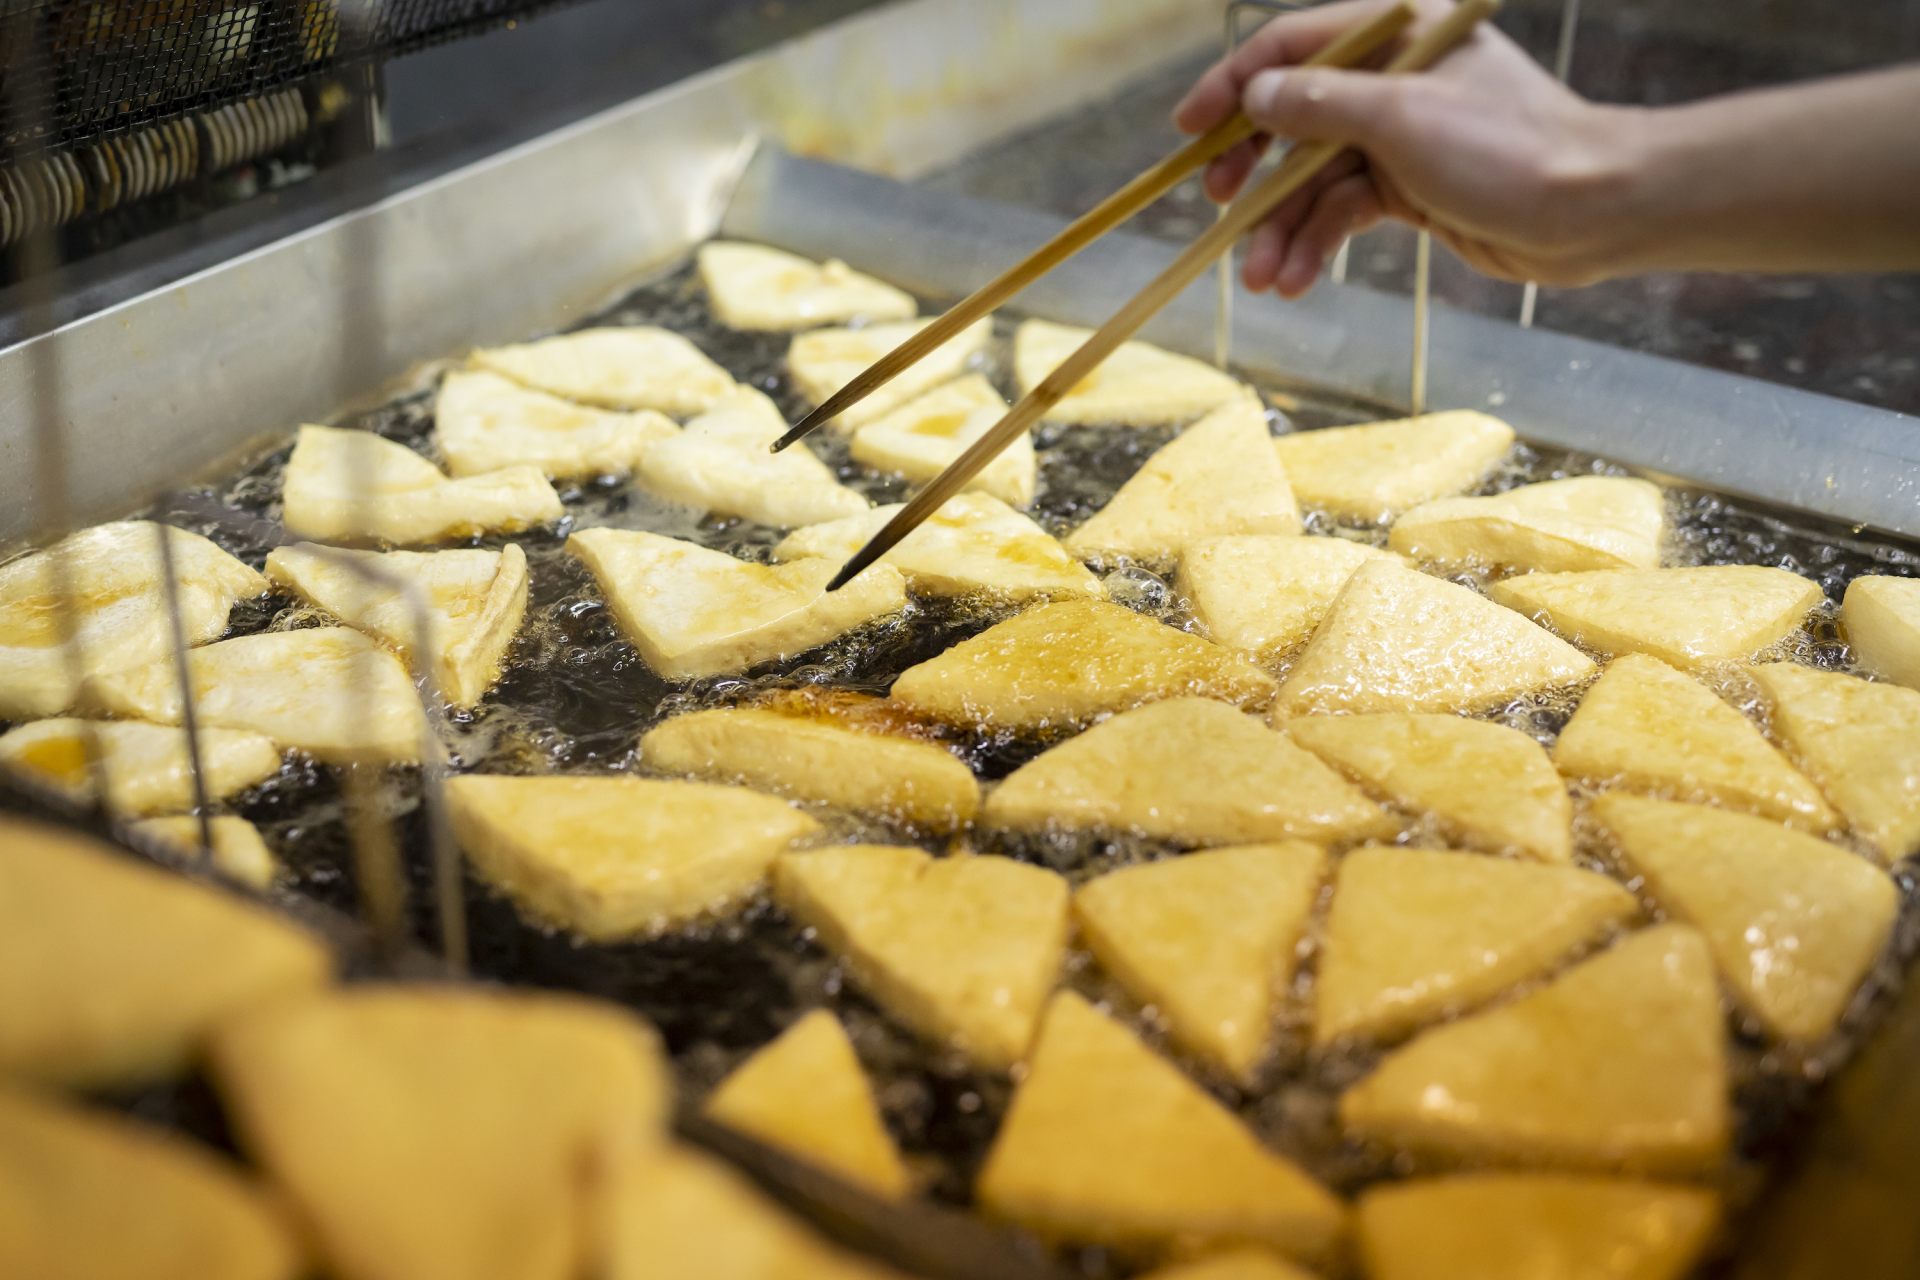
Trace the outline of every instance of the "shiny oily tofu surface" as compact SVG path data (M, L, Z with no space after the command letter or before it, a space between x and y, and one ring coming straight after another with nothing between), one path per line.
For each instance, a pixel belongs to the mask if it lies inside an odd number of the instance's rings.
M1868 575L1856 578L1848 585L1841 611L1841 622L1856 661L1868 672L1911 688L1920 689L1920 579Z
M1386 560L1359 565L1336 597L1308 645L1290 671L1273 704L1275 718L1310 713L1481 711L1504 704L1517 697L1578 683L1594 671L1592 661L1563 640L1467 588Z
M1574 643L1605 657L1640 652L1686 670L1749 658L1793 633L1823 597L1817 583L1781 569L1747 565L1715 565L1682 568L1527 574L1492 584L1488 594L1497 602L1541 622Z
M764 392L740 386L688 423L677 436L654 443L640 457L635 473L638 484L663 499L697 509L735 516L772 527L787 528L821 522L866 511L869 500L842 485L829 467L803 445L774 454L768 448L786 429L785 419Z
M1252 708L1263 706L1272 698L1275 681L1236 653L1116 604L1086 599L1037 605L901 673L889 694L899 704L946 722L1015 730L1058 728L1081 724L1101 714L1159 699L1197 694Z
M304 1273L300 1249L282 1214L260 1187L235 1165L166 1131L38 1095L0 1088L0 1275L36 1280L293 1280Z
M500 676L508 650L525 617L530 577L525 552L515 543L498 550L466 549L422 553L353 551L302 543L273 549L266 562L267 576L282 589L396 650L417 668L431 668L435 692L459 709L475 706Z
M435 441L453 477L480 475L515 467L534 466L553 479L628 474L650 443L678 434L672 419L648 409L630 413L599 409L565 400L484 370L454 370L443 377L434 406Z
M588 1218L612 1184L663 1142L672 1086L653 1030L622 1008L569 995L516 993L442 984L362 985L239 1018L219 1028L210 1052L211 1079L241 1143L308 1226L327 1274L340 1280L570 1280L582 1274L594 1246Z
M878 471L897 473L913 483L932 480L1007 414L1008 404L983 375L971 374L932 390L859 428L849 448L854 460ZM1022 433L968 482L963 491L986 493L1011 506L1025 509L1034 499L1038 468L1031 435Z
M1273 1045L1277 1007L1292 980L1298 946L1327 870L1326 853L1317 846L1299 841L1219 849L1141 864L1105 874L1079 888L1074 897L1074 915L1081 936L1102 966L1141 1004L1157 1009L1180 1047L1243 1086L1250 1084Z
M513 776L466 774L447 780L446 795L454 834L478 873L536 919L592 940L606 941L651 935L735 908L759 888L776 856L796 842L816 834L820 824L783 800L738 787L622 776Z
M1289 1160L1270 1150L1218 1101L1120 1025L1071 992L1061 992L1049 1005L1034 1053L976 1183L976 1199L987 1215L1023 1226L1051 1242L1105 1245L1138 1256L1237 1245L1260 1245L1309 1262L1330 1256L1344 1231L1344 1206Z
M1057 982L1067 942L1069 895L1065 880L1051 871L1002 857L959 855L935 859L920 849L893 846L849 845L785 854L775 864L774 898L799 925L815 930L821 947L847 962L856 982L888 1013L925 1039L956 1049L981 1070L1003 1071L1026 1057L1044 1003Z
M1187 600L1193 616L1209 639L1264 662L1280 657L1309 639L1355 570L1371 560L1392 560L1391 553L1335 537L1306 537L1268 534L1222 536L1189 544L1182 555L1174 582L1176 592Z
M860 328L827 328L799 334L792 339L787 356L787 370L795 388L813 405L818 406L932 321L918 319L866 325ZM832 421L832 427L844 431L857 430L962 375L975 356L984 350L991 337L992 317L983 317L877 388Z
M1252 843L1294 837L1329 840L1391 837L1399 825L1361 791L1276 730L1224 703L1202 698L1176 698L1121 713L1042 753L989 791L982 815L986 827L1017 830L1134 832L1195 845Z
M283 478L283 520L289 535L318 542L411 545L450 541L487 533L511 533L551 524L566 514L560 498L540 468L525 465L450 480L434 463L405 447L367 431L309 425L301 427Z
M1129 559L1158 564L1177 562L1191 545L1218 535L1299 534L1302 523L1283 469L1274 453L1264 410L1257 400L1239 398L1208 414L1150 457L1099 511L1066 537L1067 548L1082 559L1101 561Z
M876 564L836 593L824 590L840 566L835 562L811 558L775 566L755 564L687 542L647 532L595 528L572 535L566 547L591 570L625 635L655 672L672 681L741 672L763 663L798 655L905 606L905 582L897 568Z
M1421 504L1460 493L1480 483L1507 452L1514 440L1513 430L1502 421L1474 411L1449 411L1405 419L1292 433L1277 438L1272 442L1300 504L1352 522L1382 523Z
M145 521L118 521L80 531L54 545L0 565L0 720L50 716L71 708L78 693L74 664L62 645L69 619L80 654L78 667L89 674L135 667L170 656L171 636L159 541L163 525ZM183 636L189 645L217 639L226 630L232 606L268 590L266 579L207 539L176 528L166 532L174 561L174 584Z
M548 395L602 409L622 412L651 411L681 419L705 412L735 388L734 378L685 337L658 327L635 326L586 329L526 343L476 350L470 358L473 366Z
M1625 864L1644 881L1644 890L1670 917L1695 925L1706 939L1724 976L1741 1001L1775 1036L1810 1041L1831 1032L1886 943L1898 908L1899 894L1892 880L1871 862L1821 840L1761 819L1711 808L1611 794L1597 799L1593 813L1615 838Z
M333 964L326 946L305 931L242 899L132 859L79 835L11 818L0 823L0 1009L0 1078L72 1089L126 1089L183 1075L212 1030L241 1012L301 997L330 980Z
M1262 1248L1248 1247L1217 1252L1197 1261L1180 1263L1156 1270L1147 1275L1143 1280L1316 1280L1311 1274Z
M1141 427L1173 426L1189 422L1235 400L1254 397L1250 388L1205 362L1137 340L1124 343L1044 415L1044 422ZM1021 323L1015 334L1013 363L1019 393L1024 397L1092 336L1093 331L1031 318Z
M202 844L201 819L190 814L145 819L128 825L127 830L133 836L159 842L191 860L205 853L212 868L224 878L259 892L271 887L280 866L257 828L249 821L233 815L218 815L206 819L213 839L210 849Z
M1670 1174L1706 1173L1720 1165L1730 1140L1729 1085L1718 984L1710 949L1697 930L1669 923L1637 932L1538 989L1494 1008L1427 1031L1388 1055L1376 1071L1341 1094L1338 1114L1350 1135L1392 1148L1453 1159Z
M756 331L794 331L862 319L875 321L912 319L918 308L910 294L851 268L838 258L820 263L767 246L740 242L709 241L696 252L697 269L712 309L721 323L733 329Z
M345 627L323 627L240 636L189 652L188 668L200 725L258 732L284 748L307 752L324 763L377 765L418 762L422 755L425 720L416 688L401 661L361 633ZM84 705L107 714L136 717L163 724L179 724L183 714L175 663L163 661L122 673L91 678L82 694Z
M192 809L195 802L191 756L183 729L134 721L92 721L59 718L26 723L0 736L0 766L82 800L95 794L95 768L105 778L106 806L119 817L134 817ZM202 780L209 803L217 803L274 775L280 768L280 749L268 738L251 732L202 726L199 732Z
M1572 571L1658 567L1665 524L1664 501L1660 489L1647 481L1625 477L1583 476L1520 486L1494 496L1442 498L1413 508L1394 522L1389 541L1392 549L1420 562L1452 569L1490 567L1537 571Z

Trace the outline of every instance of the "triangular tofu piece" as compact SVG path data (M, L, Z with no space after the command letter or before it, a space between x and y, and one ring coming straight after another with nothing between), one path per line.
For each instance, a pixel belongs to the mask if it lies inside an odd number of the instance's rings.
M734 673L811 650L861 625L901 609L906 603L904 578L892 566L875 565L836 593L824 591L839 563L813 558L776 566L753 564L689 542L645 532L596 528L572 535L566 546L595 576L624 632L653 670L670 680Z
M1526 734L1501 725L1450 715L1385 714L1299 717L1284 722L1290 738L1399 808L1432 817L1449 841L1493 853L1515 853L1547 863L1570 863L1572 856L1572 804L1564 783L1543 748Z
M1376 1071L1340 1096L1340 1118L1352 1135L1418 1152L1470 1159L1683 1173L1711 1171L1725 1156L1730 1132L1725 1034L1712 955L1700 933L1680 925L1662 925L1637 933L1543 987L1512 1002L1426 1032L1386 1057Z
M1141 1280L1317 1280L1307 1272L1260 1248L1241 1248L1214 1255L1199 1261L1180 1264L1156 1270L1145 1276Z
M1644 480L1607 476L1583 476L1520 486L1494 496L1442 498L1417 507L1397 519L1390 534L1391 548L1416 560L1449 568L1492 567L1540 571L1576 571L1606 569L1650 569L1658 566L1665 522L1663 497L1658 487Z
M1370 1280L1432 1280L1435 1276L1495 1280L1673 1280L1688 1275L1713 1236L1720 1218L1717 1197L1707 1190L1679 1185L1574 1175L1484 1173L1374 1186L1361 1194L1356 1219L1358 1250Z
M932 321L922 319L869 325L858 329L840 328L820 329L796 335L788 348L788 370L796 389L813 405L819 405ZM843 431L858 429L960 375L991 338L991 318L983 316L832 420L832 426Z
M1193 615L1209 637L1230 648L1270 661L1309 639L1356 568L1371 560L1392 560L1392 554L1363 544L1332 537L1301 537L1286 535L1240 535L1213 538L1188 545L1181 557L1174 587L1186 599Z
M1116 604L1089 600L1059 602L1035 606L903 672L892 686L890 697L911 709L948 722L1012 730L1057 729L1083 723L1103 713L1163 698L1197 694L1257 708L1271 699L1276 682L1245 659L1217 645Z
M1744 715L1697 681L1651 656L1628 654L1614 660L1586 695L1556 742L1553 760L1564 774L1594 786L1614 785L1682 800L1716 803L1815 831L1829 831L1840 821L1816 787L1787 760Z
M734 516L778 528L818 523L868 510L868 500L839 482L831 468L803 446L772 454L768 448L787 428L783 417L764 393L749 387L739 387L691 422L675 437L656 442L640 456L635 475L641 485L662 498L694 508Z
M449 541L486 533L519 531L552 523L566 514L558 495L539 467L522 466L450 480L434 464L408 448L367 431L307 425L301 428L283 480L283 521L289 535L321 542L378 542L402 546Z
M160 524L144 521L121 521L82 530L52 547L0 565L0 720L48 717L71 707L78 693L75 666L89 673L125 669L169 657L172 645L159 545ZM201 644L217 638L226 630L231 606L269 590L265 578L205 538L173 528L169 533L181 627L186 644ZM82 654L79 664L71 661L62 644L70 605L75 640Z
M986 494L962 493L951 498L879 560L902 571L912 589L936 595L957 596L984 593L1012 601L1027 601L1037 597L1103 597L1103 584L1030 518ZM794 531L774 548L781 560L815 556L843 564L902 509L903 504L891 504L854 516Z
M650 443L677 435L678 428L669 418L650 410L628 413L589 408L530 388L492 372L454 370L445 376L438 391L434 412L436 442L452 476L465 477L525 466L537 467L550 478L627 474Z
M912 319L918 303L906 292L852 269L837 258L821 263L763 245L717 241L704 244L697 253L697 268L715 317L732 329L760 331L794 331L862 319L878 321Z
M329 1274L345 1280L569 1280L582 1274L595 1245L590 1218L609 1184L662 1140L672 1087L652 1030L621 1007L561 995L514 993L438 985L365 986L244 1016L219 1028L210 1051L212 1079L243 1146L272 1177L304 1219Z
M1549 970L1640 910L1635 896L1603 876L1585 870L1428 849L1375 846L1351 852L1341 860L1316 983L1315 1043L1323 1045L1348 1037L1393 1039L1444 1015L1478 1006L1506 989Z
M1920 851L1920 691L1781 663L1754 667L1751 674L1771 703L1771 727L1793 757L1821 787L1855 832L1890 863Z
M853 1045L837 1018L827 1009L811 1011L732 1073L708 1097L702 1107L708 1118L791 1153L882 1197L899 1199L911 1190L907 1170L885 1125Z
M1144 427L1176 425L1193 420L1232 401L1253 396L1249 388L1205 362L1135 340L1124 343L1043 416L1047 422ZM1014 346L1014 368L1021 395L1029 393L1092 336L1093 331L1030 318L1017 328Z
M423 553L351 551L303 543L274 549L267 559L267 575L282 589L401 652L418 670L423 652L430 659L436 691L456 708L475 705L499 677L507 651L524 618L529 582L526 555L516 543L499 550L465 549ZM426 636L419 636L420 609L426 610Z
M211 1028L242 1011L294 997L326 983L332 972L331 956L322 942L279 917L233 896L145 864L77 835L8 819L0 829L0 1009L0 1077L76 1089L132 1088L184 1073Z
M735 388L734 378L685 337L658 327L619 327L582 330L522 344L474 351L470 362L475 366L547 394L591 406L618 411L650 410L682 419L703 412Z
M107 809L126 818L193 808L192 760L185 733L177 728L134 721L95 721L61 718L27 723L0 736L0 765L85 801L93 797L96 766L105 777ZM280 749L259 733L201 726L198 737L203 785L209 803L219 802L274 775L280 768Z
M1819 584L1781 569L1747 565L1719 565L1682 568L1527 574L1492 584L1488 592L1495 601L1552 627L1560 635L1604 656L1643 652L1686 670L1750 657L1792 633L1823 596Z
M278 871L278 863L255 825L237 816L223 815L207 818L213 843L207 853L212 867L225 878L260 892L270 887ZM135 837L151 840L178 851L183 857L197 858L203 849L200 817L182 815L147 819L132 823L125 829Z
M1273 442L1298 500L1308 507L1321 509L1342 520L1381 523L1422 503L1457 494L1478 484L1504 456L1515 438L1511 427L1497 419L1474 411L1447 411L1398 420L1297 432L1278 437Z
M1178 1045L1246 1086L1273 1045L1275 1011L1293 977L1296 950L1324 878L1327 856L1317 845L1290 842L1227 848L1156 861L1103 875L1076 891L1073 911L1081 934L1100 963L1139 1002L1157 1008Z
M0 1274L27 1280L291 1280L304 1273L299 1246L270 1198L235 1166L179 1136L102 1111L92 1111L22 1092L0 1090L0 1255Z
M1064 879L1050 871L1002 857L958 856L935 859L919 849L887 846L844 846L782 855L774 870L775 899L801 924L817 931L821 946L847 961L855 978L882 1006L922 1036L953 1046L984 1070L1003 1070L1024 1059L1045 1001L1058 979L1068 932L1068 889Z
M1003 418L1009 406L983 375L972 374L934 389L858 429L849 448L853 459L876 470L898 473L911 482L930 481ZM986 493L1011 506L1025 508L1033 502L1037 479L1037 463L1030 434L1021 434L969 481L964 491Z
M777 854L819 830L819 824L783 800L735 787L619 776L510 776L471 774L448 779L445 789L454 833L478 873L538 919L596 941L652 934L735 906L760 886Z
M1355 569L1281 687L1274 704L1275 716L1322 712L1472 712L1497 707L1524 695L1577 683L1593 672L1594 662L1567 643L1464 586L1405 567L1396 561L1372 561Z
M1080 558L1097 561L1124 558L1163 564L1178 560L1190 546L1206 538L1228 535L1299 534L1302 523L1285 475L1273 451L1264 411L1256 400L1237 400L1215 410L1160 449L1115 493L1109 502L1066 538L1067 548Z
M189 652L188 665L199 725L252 731L330 764L412 763L421 760L426 723L418 692L401 661L361 633L341 626L245 635ZM167 659L125 672L89 679L82 701L100 712L178 725L183 715L175 663Z
M1616 838L1625 861L1668 917L1691 923L1703 933L1731 987L1774 1036L1811 1041L1832 1031L1866 973L1882 953L1900 903L1894 881L1868 861L1824 841L1753 817L1700 806L1609 794L1595 801L1594 813Z
M1865 670L1908 687L1920 689L1920 578L1862 576L1849 583L1842 606L1841 619L1854 658Z
M1049 1005L1033 1055L976 1183L976 1199L986 1213L1027 1227L1049 1241L1105 1245L1136 1254L1255 1243L1309 1261L1331 1255L1344 1227L1342 1203L1289 1161L1269 1149L1228 1110L1122 1026L1105 1017L1074 992L1061 992Z
M1197 845L1248 843L1295 837L1332 841L1393 835L1398 825L1359 790L1285 736L1228 705L1208 699L1182 697L1154 703L1115 716L1037 756L990 791L982 815L988 826L1013 829L1133 831Z

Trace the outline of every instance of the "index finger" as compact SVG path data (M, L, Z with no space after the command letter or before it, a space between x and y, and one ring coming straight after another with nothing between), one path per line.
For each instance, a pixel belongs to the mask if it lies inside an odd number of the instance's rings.
M1201 133L1228 118L1238 109L1245 83L1257 72L1268 67L1292 65L1307 60L1348 29L1370 19L1392 6L1393 0L1344 0L1281 16L1266 23L1236 49L1209 67L1174 109L1173 122L1183 133Z

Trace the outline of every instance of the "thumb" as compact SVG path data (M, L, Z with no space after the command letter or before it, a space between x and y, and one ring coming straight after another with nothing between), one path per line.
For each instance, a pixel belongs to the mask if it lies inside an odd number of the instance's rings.
M1397 115L1393 108L1398 90L1397 77L1327 68L1296 67L1266 69L1250 79L1242 94L1242 110L1263 131L1283 138L1341 142L1367 148L1383 143Z

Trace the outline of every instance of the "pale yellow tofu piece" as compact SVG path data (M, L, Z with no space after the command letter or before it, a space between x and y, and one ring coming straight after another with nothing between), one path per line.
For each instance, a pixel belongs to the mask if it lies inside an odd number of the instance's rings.
M1054 872L999 856L931 857L919 849L888 846L842 846L782 855L774 869L774 898L802 925L815 931L822 946L846 961L856 981L887 1011L921 1036L957 1049L982 1070L1005 1070L1026 1057L1043 1005L1058 979L1068 932L1069 893L1065 881Z
M1290 738L1395 806L1433 818L1449 841L1491 853L1513 853L1548 863L1568 863L1572 857L1572 805L1566 787L1543 748L1528 735L1502 725L1450 715L1381 713L1364 715L1299 717L1284 722Z
M662 1142L672 1086L653 1030L624 1009L567 995L424 985L365 985L247 1015L221 1026L211 1043L211 1077L244 1149L266 1170L309 1228L328 1275L343 1280L575 1280L596 1248L589 1218L608 1186Z
M932 390L859 428L853 437L849 451L857 462L880 471L898 473L911 482L930 481L1006 416L1008 404L983 375L972 374ZM967 483L964 491L986 493L1011 506L1023 508L1032 504L1037 482L1037 462L1030 434L1022 433Z
M1272 697L1276 681L1243 658L1217 645L1116 604L1091 600L1070 600L1035 606L903 672L892 686L891 697L901 705L944 721L1013 730L1057 729L1083 723L1099 715L1159 699L1195 695L1252 707L1264 706Z
M516 543L499 550L464 549L425 553L354 551L303 543L274 549L266 564L268 577L285 591L395 649L416 668L432 671L435 692L459 709L474 706L500 676L507 652L524 619L529 587L527 557Z
M1240 398L1214 410L1159 450L1113 495L1109 502L1066 538L1067 548L1082 559L1104 562L1124 558L1158 564L1175 562L1201 540L1228 535L1299 534L1302 522L1285 474L1273 452L1265 412L1258 401Z
M1690 1273L1714 1234L1720 1217L1717 1197L1710 1191L1682 1185L1581 1175L1481 1173L1375 1186L1361 1193L1356 1214L1357 1247L1369 1280L1436 1280L1441 1277L1477 1280L1681 1280Z
M1237 1248L1193 1262L1178 1264L1156 1270L1145 1276L1142 1280L1316 1280L1311 1274L1261 1248Z
M292 1280L305 1273L298 1245L276 1205L246 1174L226 1160L174 1134L103 1111L92 1111L31 1093L0 1089L0 1275L27 1280Z
M1815 831L1830 831L1840 820L1811 781L1790 763L1747 717L1691 677L1650 656L1629 653L1613 660L1586 695L1556 742L1553 760L1567 776L1598 787L1616 786L1680 800L1716 803Z
M1150 427L1183 424L1235 400L1252 397L1251 389L1205 362L1136 340L1124 343L1043 416L1045 422ZM1031 318L1019 325L1014 342L1014 369L1020 394L1029 393L1092 336L1092 331Z
M126 1089L182 1075L212 1029L242 1011L297 997L329 981L333 964L324 944L287 921L241 899L147 864L75 834L16 820L0 821L0 1009L0 1078L79 1089Z
M1295 837L1336 840L1391 836L1399 825L1359 790L1279 732L1226 704L1208 699L1184 697L1158 702L1117 715L1048 750L1014 772L989 792L982 814L986 826L1011 829L1133 831L1196 845L1248 843Z
M583 330L516 345L476 350L471 357L472 365L553 396L609 410L624 411L652 410L679 419L702 413L735 388L734 378L685 337L658 327L614 327Z
M225 814L208 818L212 843L207 855L214 870L231 881L262 892L271 885L280 867L257 828L245 819ZM203 849L201 819L192 815L150 818L129 824L130 834L166 845L188 858L199 857Z
M1326 855L1318 846L1296 842L1219 849L1151 862L1106 874L1082 886L1074 896L1074 914L1081 935L1100 963L1135 999L1160 1011L1179 1047L1246 1086L1273 1046L1276 1010L1292 979L1298 946L1325 875Z
M440 385L434 408L435 438L450 473L456 477L480 475L515 467L531 466L554 478L628 474L648 446L679 432L672 420L655 411L615 412L573 403L484 370L449 371Z
M1347 1037L1391 1040L1448 1014L1477 1007L1504 990L1546 972L1639 912L1634 896L1604 876L1586 870L1431 849L1375 846L1350 852L1340 863L1316 981L1315 1043L1324 1045Z
M783 417L763 392L744 386L735 389L673 437L655 442L639 458L635 477L642 487L668 501L776 527L792 527L826 521L868 510L869 500L841 484L829 467L805 447L796 446L775 455L768 447L787 429Z
M905 582L897 569L876 564L836 593L824 590L840 566L827 560L807 559L776 566L753 564L695 544L647 532L596 528L573 534L566 546L592 572L626 635L652 669L670 681L734 673L814 649L862 625L905 607Z
M136 721L89 721L60 718L31 722L0 735L0 765L83 801L94 797L96 767L104 777L107 808L117 816L132 817L191 809L195 803L191 756L184 730ZM269 738L252 732L203 726L198 732L203 786L209 803L217 803L276 774L280 766L280 751Z
M821 1008L808 1013L723 1080L702 1104L706 1117L793 1154L879 1196L898 1199L911 1191L908 1172L882 1119L869 1082L847 1034L834 1014Z
M370 432L309 425L301 427L283 479L283 521L289 535L321 542L372 542L407 545L449 541L491 532L515 532L549 524L566 514L557 493L539 466L517 466L451 480L422 455Z
M53 546L0 564L0 721L45 717L71 708L77 695L76 667L87 673L121 670L170 657L172 642L159 540L162 525L144 521L120 521L83 530ZM232 605L269 590L262 576L203 537L172 528L167 534L175 566L174 579L183 637L190 646L215 640L225 631ZM77 663L66 653L62 642L69 624L81 655Z
M1344 520L1382 523L1423 503L1461 493L1485 479L1511 446L1515 434L1506 423L1480 412L1455 410L1396 420L1291 433L1276 438L1273 443L1299 502Z
M1495 601L1549 626L1574 643L1607 657L1640 652L1687 670L1747 658L1790 635L1823 597L1818 584L1782 569L1748 565L1719 565L1662 569L1527 574L1492 584L1488 592Z
M1869 861L1816 838L1762 819L1701 806L1617 794L1599 797L1593 812L1615 837L1625 861L1667 916L1692 924L1706 937L1724 976L1741 1001L1777 1037L1814 1040L1832 1031L1865 975L1882 952L1900 902L1893 880Z
M737 906L759 888L778 853L818 831L819 823L782 800L738 787L618 776L512 776L469 774L448 779L445 791L454 834L478 873L535 918L593 940L613 940L657 933Z
M1104 597L1104 585L1033 520L987 494L963 493L952 497L879 560L900 570L912 589L941 597L982 593L1013 602L1037 598ZM858 515L796 530L776 545L775 555L788 560L812 556L843 564L899 512L904 504L889 504Z
M1890 863L1920 851L1920 691L1781 663L1752 667L1751 674L1770 701L1772 730L1850 824L1851 830Z
M1730 1131L1725 1032L1712 956L1705 940L1692 928L1670 923L1636 933L1528 995L1422 1034L1385 1058L1377 1070L1341 1095L1340 1118L1351 1135L1403 1149L1456 1158L1680 1174L1712 1171L1726 1155Z
M188 667L199 725L247 730L331 764L417 763L422 757L426 723L418 692L401 661L375 642L348 627L324 627L237 637L189 652ZM183 713L175 663L165 660L124 672L90 678L83 691L82 704L103 713L178 725Z
M841 328L818 329L794 336L787 355L788 370L795 388L816 407L932 321L921 319L867 325L859 329ZM857 429L963 374L969 362L985 348L991 337L991 317L983 317L968 326L832 420L831 427L844 431Z
M1280 689L1273 706L1276 718L1315 712L1475 712L1499 706L1519 697L1577 683L1592 673L1594 662L1567 643L1464 586L1408 568L1399 562L1375 560L1358 566L1341 590Z
M1605 476L1582 476L1519 486L1495 496L1441 498L1407 511L1392 525L1390 547L1416 560L1449 568L1500 568L1541 571L1570 571L1658 567L1665 524L1664 504L1660 488L1644 480Z
M1017 1090L976 1184L976 1199L985 1213L1023 1226L1053 1242L1102 1245L1144 1255L1243 1245L1262 1245L1292 1257L1316 1261L1330 1256L1345 1229L1343 1204L1292 1163L1264 1146L1233 1114L1122 1026L1106 1018L1077 994L1063 991L1050 1002L1025 1078Z
M1194 618L1213 641L1268 661L1307 641L1355 570L1369 560L1392 560L1391 553L1340 538L1275 535L1233 535L1190 543L1181 557L1174 583L1176 591L1187 599Z
M696 267L714 313L720 322L734 329L760 331L793 331L856 320L902 320L914 317L918 306L909 294L875 278L855 271L838 258L819 263L769 246L739 242L712 241L699 248Z
M1864 575L1850 582L1842 604L1841 621L1855 660L1868 672L1912 688L1920 688L1920 579Z

